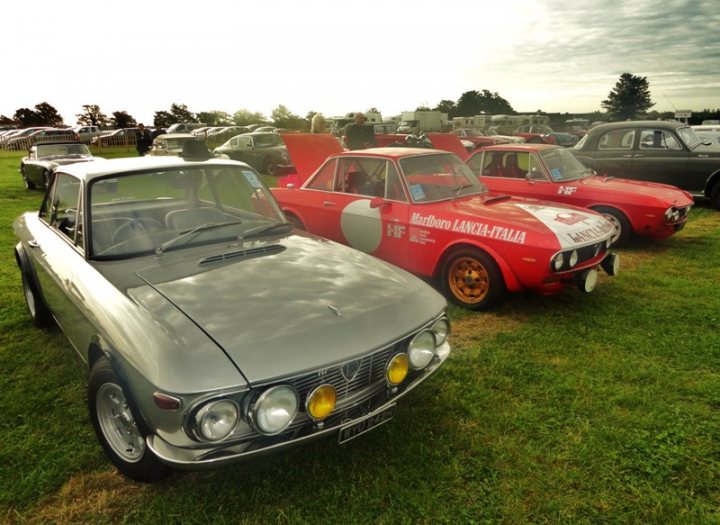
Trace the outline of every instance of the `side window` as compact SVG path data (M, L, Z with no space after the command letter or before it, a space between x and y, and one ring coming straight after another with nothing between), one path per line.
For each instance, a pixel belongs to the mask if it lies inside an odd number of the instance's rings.
M56 175L54 182L49 217L49 224L65 235L74 242L79 238L79 245L82 245L82 218L80 214L80 183L78 179L61 173Z
M648 129L641 130L640 149L651 149L674 150L681 150L682 148L674 135L667 131Z
M633 144L635 133L633 130L619 129L617 130L613 130L606 133L601 137L598 143L598 149L602 150L613 149L631 149Z
M396 168L392 162L388 162L387 167L386 182L385 197L390 200L407 202L407 198L404 191L400 177Z
M483 155L483 166L481 174L482 176L497 177L502 177L503 175L502 153L498 152L488 152Z
M529 159L529 172L531 180L547 181L547 177L543 169L540 161L537 156L533 154Z
M306 188L327 191L332 191L333 187L333 182L337 160L333 159L328 162L320 169L312 180L308 184Z

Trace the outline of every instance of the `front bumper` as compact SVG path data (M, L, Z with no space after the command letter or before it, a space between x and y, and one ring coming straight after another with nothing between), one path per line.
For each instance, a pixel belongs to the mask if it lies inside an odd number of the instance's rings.
M149 435L146 439L147 446L161 461L174 468L182 470L199 470L212 469L261 457L323 438L340 435L341 429L364 421L377 419L377 426L387 421L382 414L395 405L395 403L436 371L446 360L450 353L450 344L446 341L440 348L436 357L424 370L418 372L407 385L379 391L361 407L354 407L346 412L350 415L344 419L328 417L325 421L316 423L309 420L277 436L254 435L250 438L240 442L226 443L209 446L201 443L195 448L174 446L157 435Z

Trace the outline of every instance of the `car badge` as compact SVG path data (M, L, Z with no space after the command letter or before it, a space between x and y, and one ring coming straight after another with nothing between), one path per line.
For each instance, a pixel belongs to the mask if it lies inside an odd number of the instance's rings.
M342 313L337 307L331 305L327 305L327 306L336 316L341 317L342 317L343 314Z
M341 373L343 377L346 381L351 382L357 375L360 369L361 365L361 360L356 360L344 364L341 368Z

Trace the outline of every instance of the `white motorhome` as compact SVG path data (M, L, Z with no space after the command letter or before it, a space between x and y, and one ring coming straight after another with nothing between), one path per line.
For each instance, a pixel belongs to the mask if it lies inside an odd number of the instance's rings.
M448 114L437 111L414 111L410 112L403 112L396 132L400 133L439 132L444 131L448 124Z

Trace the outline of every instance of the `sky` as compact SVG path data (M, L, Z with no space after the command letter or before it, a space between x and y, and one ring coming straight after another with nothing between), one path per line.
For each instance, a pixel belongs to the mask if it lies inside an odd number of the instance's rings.
M37 0L31 3L10 2L3 5L2 39L3 77L0 81L0 115L12 117L16 110L47 102L57 109L69 126L75 124L84 104L95 104L110 118L113 111L126 111L139 122L152 123L155 111L170 111L172 103L185 105L192 112L249 110L269 116L280 104L302 118L311 110L329 117L376 107L385 117L448 100L457 101L464 92L488 90L507 100L516 112L597 112L623 72L647 78L655 111L720 109L720 11L718 0L367 0L358 3L341 0L202 1L126 0L119 2Z

